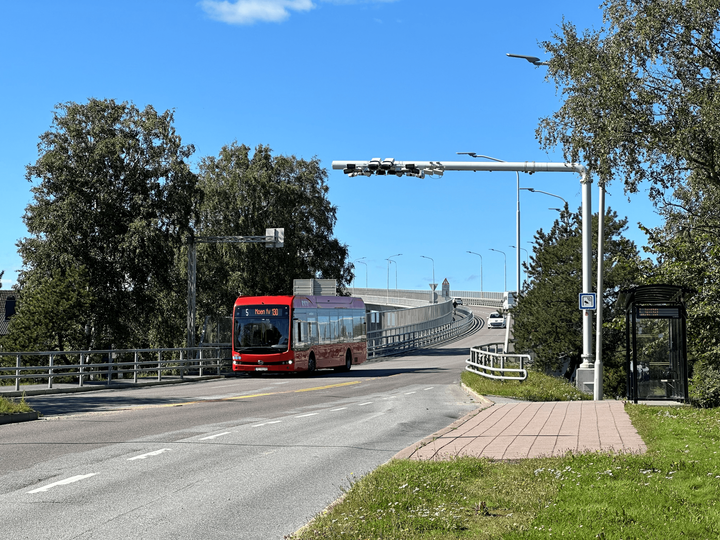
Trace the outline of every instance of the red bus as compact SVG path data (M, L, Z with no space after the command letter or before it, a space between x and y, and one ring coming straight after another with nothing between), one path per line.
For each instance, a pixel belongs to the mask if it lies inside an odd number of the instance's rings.
M312 372L318 369L333 368L337 371L347 371L354 365L363 363L367 358L367 337L365 304L358 298L331 296L260 296L256 297L239 297L235 303L233 313L232 358L234 371L254 373L271 372Z

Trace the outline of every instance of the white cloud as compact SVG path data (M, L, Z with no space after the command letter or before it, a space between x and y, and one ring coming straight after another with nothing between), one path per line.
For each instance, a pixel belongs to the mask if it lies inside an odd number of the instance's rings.
M213 19L230 24L249 25L258 22L281 22L289 18L292 11L308 11L317 7L312 0L237 0L233 2L225 0L203 0L198 3L206 13ZM378 3L392 3L400 0L319 0L323 2L338 5L348 5Z
M206 13L214 19L231 24L247 25L257 22L282 22L290 16L290 11L309 11L315 7L312 0L238 0L234 3L227 1L203 0L199 4Z

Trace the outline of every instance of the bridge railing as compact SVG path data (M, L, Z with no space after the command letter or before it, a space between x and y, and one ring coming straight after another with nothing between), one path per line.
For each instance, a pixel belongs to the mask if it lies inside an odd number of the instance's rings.
M102 350L86 351L39 352L0 352L0 380L14 380L15 391L19 391L21 381L47 380L47 388L52 390L54 382L75 383L81 388L87 381L102 381L109 386L113 381L138 383L140 379L144 381L154 380L161 381L165 378L174 377L182 380L186 377L202 377L206 375L219 375L224 362L230 355L229 350L223 347L193 347L188 348Z
M448 302L450 309L449 313L426 321L406 325L382 328L383 329L368 332L367 344L368 348L368 359L372 358L391 355L412 349L423 347L443 342L454 338L469 330L475 322L474 316L471 310L458 308L457 315L453 318L452 304Z
M531 361L530 355L524 354L505 353L503 350L504 343L492 343L474 347L470 349L471 357L466 360L466 370L477 374L487 378L501 380L517 380L522 381L526 380L528 375L527 368Z

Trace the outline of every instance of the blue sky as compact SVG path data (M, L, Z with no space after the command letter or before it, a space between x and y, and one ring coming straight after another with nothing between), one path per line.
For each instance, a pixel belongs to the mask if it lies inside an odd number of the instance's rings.
M318 158L329 171L330 201L339 208L335 236L349 246L351 259L365 258L356 268L357 286L387 287L389 256L402 253L390 270L390 286L414 289L427 289L434 268L437 283L447 278L454 290L480 290L480 258L466 251L481 253L484 291L504 290L503 256L490 248L507 253L507 287L514 290L516 185L515 173L449 172L443 178L349 177L331 169L331 161L394 157L397 161L470 159L455 154L470 151L509 161L563 161L561 152L545 153L534 138L538 119L555 111L560 102L553 85L544 80L545 68L505 57L508 52L546 57L537 42L548 39L564 18L581 28L600 27L602 13L596 2L488 2L477 0L244 0L229 2L170 0L128 0L116 2L38 0L33 2L3 2L0 23L0 127L0 191L3 201L0 253L3 290L14 284L22 263L14 244L27 233L21 218L31 198L30 183L24 179L25 167L36 160L38 136L49 129L55 104L108 98L175 111L175 126L184 143L195 144L194 163L235 141L252 146L269 144L275 153ZM609 186L608 204L631 222L627 234L640 247L647 241L635 224L660 225L645 190L627 199L619 182ZM559 199L525 191L521 193L521 247L530 250L534 231L552 227ZM579 176L571 174L520 174L521 185L561 195L576 210L581 204ZM597 188L593 185L593 212L597 212Z

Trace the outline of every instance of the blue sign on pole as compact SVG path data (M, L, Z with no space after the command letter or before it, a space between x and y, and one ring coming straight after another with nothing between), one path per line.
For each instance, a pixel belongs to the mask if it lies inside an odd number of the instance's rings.
M579 309L584 310L596 310L596 293L579 293Z

